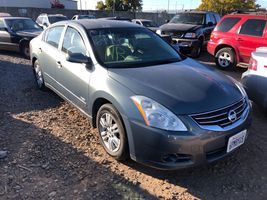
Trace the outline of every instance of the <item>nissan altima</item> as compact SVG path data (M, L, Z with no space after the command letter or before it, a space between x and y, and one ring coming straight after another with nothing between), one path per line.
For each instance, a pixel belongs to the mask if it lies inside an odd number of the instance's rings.
M122 161L129 157L138 162L160 169L176 169L201 165L218 160L233 152L246 141L251 120L251 106L246 93L240 84L233 79L211 69L189 58L184 57L156 34L145 28L125 21L99 20L83 20L59 22L46 29L41 35L31 41L30 46L32 66L38 88L42 90L49 88L71 103L87 116L93 127L97 128L100 140L107 153L116 159Z

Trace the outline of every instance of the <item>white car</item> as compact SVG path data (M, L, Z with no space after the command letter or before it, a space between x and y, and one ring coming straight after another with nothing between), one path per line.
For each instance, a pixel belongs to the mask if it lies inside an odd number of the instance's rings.
M250 99L256 103L261 106L267 111L267 47L261 47L256 49L252 54L249 66L247 71L242 74L242 79L241 81Z

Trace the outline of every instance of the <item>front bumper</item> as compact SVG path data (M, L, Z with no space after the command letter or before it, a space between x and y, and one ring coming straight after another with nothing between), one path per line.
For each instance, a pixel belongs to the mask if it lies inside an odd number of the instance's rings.
M226 131L216 131L206 130L201 127L189 117L180 118L185 122L189 122L191 124L186 124L187 127L190 127L187 132L171 132L149 127L140 122L130 121L131 132L133 133L133 143L135 151L135 155L131 157L138 162L148 166L160 169L171 170L186 168L202 165L216 161L231 153L226 153L228 140L232 136L244 130L248 130L251 123L251 106L249 106L246 118L238 126Z
M191 53L192 49L197 48L199 44L199 43L198 39L184 39L172 38L172 44L178 45L181 52L184 53Z

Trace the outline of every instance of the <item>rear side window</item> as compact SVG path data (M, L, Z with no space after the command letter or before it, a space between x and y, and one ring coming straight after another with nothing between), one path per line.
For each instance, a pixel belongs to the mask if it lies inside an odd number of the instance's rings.
M219 22L221 18L218 14L214 14L215 20L216 18L217 24Z
M233 28L235 24L236 25L241 19L242 18L225 18L216 28L215 30L221 32L226 32Z
M266 24L266 20L260 19L248 19L241 27L239 33L240 34L247 35L251 36L262 37L264 29L265 29Z
M57 48L58 48L59 43L61 36L62 32L64 28L63 26L58 26L60 27L54 27L49 29L46 33L46 39L45 41L49 44Z

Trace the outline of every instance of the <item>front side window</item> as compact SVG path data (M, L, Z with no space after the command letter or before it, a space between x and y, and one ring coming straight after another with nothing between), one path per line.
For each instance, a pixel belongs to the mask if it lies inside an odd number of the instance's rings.
M240 34L247 35L251 36L262 37L264 29L265 29L266 24L266 20L260 19L248 19L241 27L239 33Z
M188 24L199 25L203 25L205 22L205 14L201 13L181 13L179 14L178 14L171 19L170 23L181 23Z
M46 42L47 43L55 47L56 48L58 48L59 43L61 36L62 33L64 28L63 26L57 26L59 27L54 27L49 29L48 31L47 29L46 36L45 40Z
M84 44L83 40L81 36L76 29L69 27L68 27L64 37L63 42L62 51L66 53L81 53L85 55L86 55L86 48Z
M215 31L223 32L227 32L233 28L241 19L242 18L238 18L234 17L235 18L225 18L215 29Z
M111 29L106 28L104 29L88 30L89 36L92 42L92 45L97 58L100 63L107 67L119 67L123 68L132 67L150 66L159 64L163 64L180 61L181 59L180 55L168 44L158 36L154 33L146 29L142 28L109 28Z

